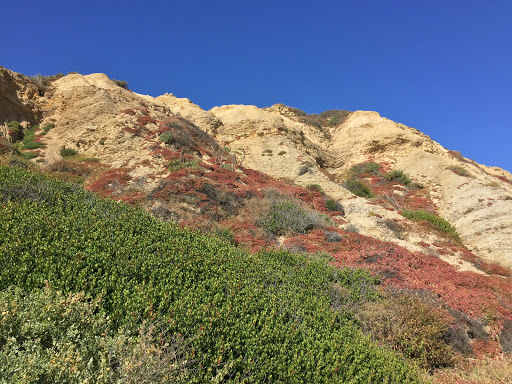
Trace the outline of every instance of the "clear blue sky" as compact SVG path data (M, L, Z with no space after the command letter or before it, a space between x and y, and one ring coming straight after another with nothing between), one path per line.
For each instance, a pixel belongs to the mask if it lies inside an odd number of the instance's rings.
M1 8L0 65L28 75L79 72L84 74L102 72L113 78L127 80L132 91L156 96L168 92L188 98L205 109L224 104L253 104L261 107L280 102L315 114L328 109L373 110L388 118L419 129L446 147L484 164L500 166L512 172L512 0L346 1L186 1L20 1L5 1Z

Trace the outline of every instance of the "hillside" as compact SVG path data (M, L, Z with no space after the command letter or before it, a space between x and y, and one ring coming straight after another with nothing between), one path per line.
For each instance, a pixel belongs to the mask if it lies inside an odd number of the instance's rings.
M251 251L241 258L260 257L262 249L286 249L298 258L316 255L338 268L366 268L381 280L378 302L370 300L352 313L362 331L430 370L456 365L468 373L467 358L496 358L512 351L512 175L502 169L484 166L445 148L417 130L381 117L375 112L334 110L314 116L280 104L267 108L239 105L221 106L206 112L188 100L168 94L156 98L133 93L102 74L57 76L44 84L0 67L0 123L4 122L1 145L3 163L15 167L37 167L53 177L79 183L96 195L138 205L161 219L220 238ZM41 288L45 279L66 292L96 292L88 285L62 285L48 264L36 283L19 283L24 289ZM336 313L349 310L340 302L351 288L344 287L330 302ZM387 328L395 321L415 330L406 343L396 335L404 330ZM424 316L441 327L432 333L421 326L408 323ZM389 323L381 330L379 313L386 313ZM414 351L419 344L436 346L431 351ZM5 277L3 288L14 282L12 277ZM443 345L450 349L452 357L446 358Z

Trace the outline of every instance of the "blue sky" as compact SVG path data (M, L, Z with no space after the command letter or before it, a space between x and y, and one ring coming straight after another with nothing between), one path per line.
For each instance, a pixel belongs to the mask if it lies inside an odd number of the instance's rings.
M188 98L205 109L224 104L252 104L262 107L280 102L315 114L328 109L373 110L388 118L417 128L445 146L479 162L512 170L511 132L512 92L512 0L350 1L145 1L20 1L2 4L2 30L0 34L0 65L28 75L79 72L84 74L102 72L113 78L127 80L131 90L155 96L168 92Z

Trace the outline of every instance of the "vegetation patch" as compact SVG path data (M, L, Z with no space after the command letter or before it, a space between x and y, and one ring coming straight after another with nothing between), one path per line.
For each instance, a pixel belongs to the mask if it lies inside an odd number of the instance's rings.
M353 178L364 174L373 175L379 175L380 171L380 166L378 163L372 162L364 162L366 163L362 163L354 165L349 169L349 177Z
M64 146L60 148L60 153L63 158L70 157L72 157L78 154L79 153L75 150L71 148L66 148L68 147Z
M125 89L129 89L128 86L128 82L123 80L117 80L113 79L112 81L118 86Z
M58 73L60 74L44 76L40 74L38 74L34 76L30 76L29 78L34 85L38 88L39 92L40 95L43 96L50 86L52 82L61 78L65 76L64 75L63 73Z
M168 144L168 145L172 143L172 133L169 131L165 131L161 133L159 137L160 141L164 143L164 144Z
M175 172L185 168L196 169L198 168L198 161L195 159L175 159L170 161L165 165L169 172Z
M389 171L385 176L385 178L389 181L396 182L403 185L407 186L411 185L412 182L408 175L402 170L396 169Z
M333 212L341 212L341 214L344 214L344 210L342 205L337 201L333 199L326 199L325 202L325 207L328 211Z
M395 354L370 342L354 325L350 311L332 311L329 289L335 283L347 292L340 300L355 298L370 300L376 292L365 283L373 277L360 269L357 274L368 278L356 279L352 268L335 269L321 258L281 251L272 251L250 254L216 238L178 229L175 225L157 220L138 208L99 198L74 185L51 180L17 168L0 167L0 259L0 291L14 285L26 292L35 292L44 287L46 280L66 297L82 290L94 300L103 295L94 313L79 305L71 311L75 319L62 321L71 324L71 332L61 331L65 326L54 322L51 307L26 311L45 322L45 332L56 332L65 336L54 340L67 353L73 353L72 340L91 340L79 346L94 349L90 354L100 358L103 352L96 350L95 340L101 343L103 333L88 330L107 316L114 331L127 329L132 332L151 318L166 326L165 332L148 338L159 342L140 348L148 350L172 344L175 336L182 335L186 342L187 377L179 377L174 381L191 383L210 382L320 382L341 383L392 382L409 383L418 381L417 373ZM9 344L1 344L6 356L5 363L18 364L20 351ZM123 364L112 364L111 374L118 375ZM33 332L29 342L37 345L43 342ZM80 362L69 371L82 374ZM98 366L94 357L88 369L94 370ZM60 366L54 368L57 373L67 368ZM179 360L170 367L181 367ZM31 297L27 304L39 301ZM66 381L59 376L55 382Z
M290 108L297 116L299 121L316 127L321 128L326 126L330 127L334 127L339 125L345 121L350 115L353 112L345 110L331 110L325 111L319 114L306 114L305 112L295 108Z
M306 187L308 190L320 193L324 193L323 189L322 188L319 184L308 184Z
M23 150L28 149L33 149L44 148L45 144L38 141L36 141L36 136L35 131L39 127L35 126L30 129L25 129L24 133L24 137L22 141L23 145L21 149Z
M7 123L7 130L11 141L14 143L22 139L23 135L23 129L21 125L18 121L12 121Z
M40 134L45 135L49 132L49 131L55 127L55 125L53 123L49 123L44 126L42 130L43 132Z
M468 177L473 177L473 176L469 171L464 168L460 166L451 166L447 168L459 176Z
M457 242L460 244L461 240L457 232L455 227L451 225L448 221L430 212L424 210L418 209L420 210L405 210L401 211L401 215L411 220L416 221L425 221L431 224L437 230L448 235Z
M170 379L186 379L188 363L185 358L186 346L178 337L167 338L172 341L163 344L157 341L163 337L166 328L145 321L137 330L121 329L114 333L107 315L101 309L99 300L93 300L82 293L73 293L66 295L52 289L48 285L43 289L36 289L28 292L14 286L0 292L0 307L2 311L0 325L0 377L14 383L63 383L86 382L100 383L125 382L140 382L163 383Z
M34 151L28 151L26 152L22 152L21 154L25 159L30 160L39 156L39 153Z
M367 185L361 181L356 179L350 179L345 181L342 185L351 192L356 195L361 197L370 198L374 197L374 194L372 193Z
M364 331L371 335L374 340L384 342L405 355L418 361L423 368L431 369L453 365L453 355L451 349L444 341L444 337L448 330L444 316L436 307L416 297L403 294L398 295L389 294L381 300L363 304L358 313L358 318Z
M282 235L286 233L296 233L303 234L315 228L323 227L329 224L329 217L309 209L298 201L282 197L274 199L271 201L269 210L258 220L258 225L267 230L275 235Z

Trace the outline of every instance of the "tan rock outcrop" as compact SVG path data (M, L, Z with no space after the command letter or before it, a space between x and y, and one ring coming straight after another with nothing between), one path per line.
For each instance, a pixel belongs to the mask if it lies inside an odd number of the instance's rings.
M34 84L26 77L2 67L0 67L0 128L7 122L14 121L18 121L24 126L34 125L41 119L42 113L40 105L42 104L41 97L39 94L38 87ZM8 137L7 129L3 127L0 134L5 137Z
M257 169L277 177L288 178L302 185L319 184L330 195L343 202L346 207L347 217L363 233L385 240L394 241L411 250L420 250L415 243L421 239L412 237L406 241L394 238L390 232L380 224L379 216L392 221L403 217L370 204L366 199L356 198L337 182L352 165L367 161L386 162L392 168L403 169L415 180L428 186L433 200L439 206L439 214L455 225L466 246L484 260L512 266L512 184L502 180L512 180L512 175L504 170L482 166L446 149L417 130L381 117L377 112L355 111L339 126L318 128L301 120L292 108L279 105L263 109L252 106L237 106L214 107L211 112L223 121L223 126L218 131L217 138L235 150L245 150L247 154L246 166ZM467 170L471 176L458 176L450 167L460 167ZM311 165L307 173L300 174L300 170L306 164ZM450 260L471 269L461 260Z
M174 114L182 117L190 121L202 129L209 134L216 134L218 129L222 124L221 120L217 118L211 113L205 111L195 104L193 104L188 98L178 98L169 93L157 97L154 100L166 106Z

